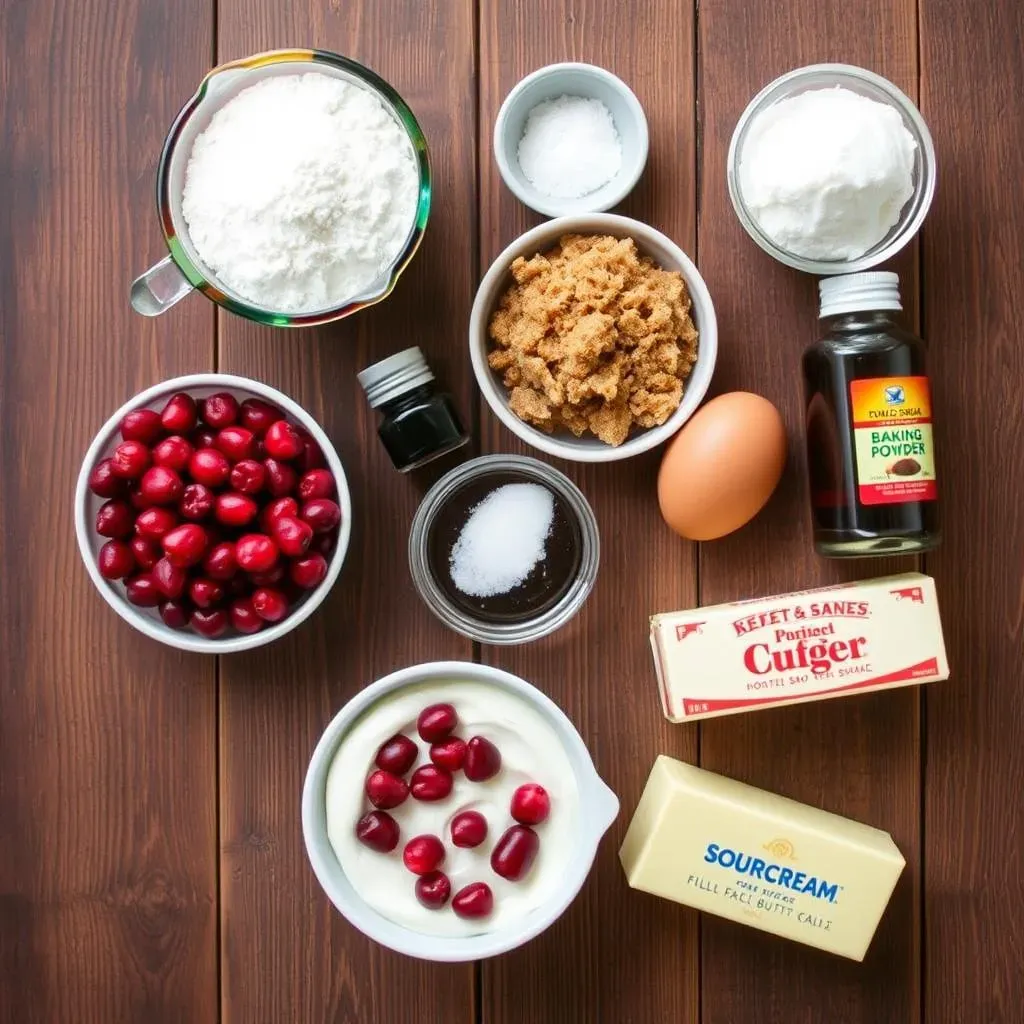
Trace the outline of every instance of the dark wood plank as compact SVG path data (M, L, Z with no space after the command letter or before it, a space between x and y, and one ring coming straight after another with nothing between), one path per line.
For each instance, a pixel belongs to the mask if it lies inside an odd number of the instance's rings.
M1014 194L1024 171L1020 126L1024 121L1024 62L1019 41L1024 33L1024 9L1008 1L969 9L945 0L921 0L921 106L935 138L941 184L923 237L924 323L930 345L942 448L944 544L927 562L938 583L953 680L927 693L924 842L925 888L925 1019L931 1024L953 1024L960 1021L1017 1022L1024 1018L1024 888L1020 875L1024 812L1019 783L1024 776L1024 696L1021 689L1023 528L1020 497L1024 490L1024 414L1021 403L1024 357L1019 341L1018 306L1024 271L1020 249L1024 218Z
M783 411L792 451L783 480L768 507L750 526L728 538L701 546L700 591L702 604L804 588L840 579L858 579L916 567L913 559L836 564L817 558L812 550L804 473L800 353L817 334L816 280L775 263L746 236L734 214L726 191L726 155L733 128L748 100L772 78L795 67L824 60L860 64L887 76L913 97L917 88L915 2L847 4L834 0L812 4L791 0L764 6L729 0L701 8L699 23L701 103L704 114L698 254L700 266L716 303L721 341L715 390L751 389L765 395ZM741 1024L758 1021L831 1021L905 1024L918 1018L920 841L919 814L919 694L911 689L706 722L701 731L701 761L705 767L889 830L909 863L865 963L860 966L711 917L702 922L703 1024ZM896 261L912 322L917 284L913 253Z
M655 756L663 751L688 760L696 759L696 729L668 726L660 714L647 642L647 616L653 611L685 607L695 602L694 548L671 534L661 521L655 498L656 454L601 468L557 463L580 486L594 507L602 537L602 567L596 588L576 621L554 636L520 649L483 648L484 659L534 682L557 701L580 729L598 769L622 800L621 817L603 841L591 877L577 901L549 931L520 950L482 966L482 1010L486 1024L696 1022L698 995L696 917L682 908L628 890L618 859L617 850ZM491 133L500 102L520 77L544 64L571 59L596 63L620 75L635 90L650 120L651 154L645 177L621 211L658 226L692 254L695 228L695 145L691 6L664 0L632 6L605 0L509 3L481 0L480 43L481 252L484 269L506 244L540 218L520 205L503 184L492 160ZM481 416L484 445L490 451L526 451L485 409Z
M170 8L158 3L42 2L0 6L0 182L0 550L0 961L0 1021L24 1024L70 1021L213 1021L217 1016L215 693L214 660L178 654L142 637L114 615L93 588L79 559L73 527L73 493L80 462L94 431L131 394L168 376L213 366L213 309L197 297L159 321L143 321L128 308L130 278L163 254L152 185L164 131L205 70L212 47L212 11L206 0L184 0Z
M409 524L426 480L405 478L393 470L376 436L376 423L355 380L356 370L411 344L421 345L439 378L451 387L470 423L469 370L464 338L474 283L475 223L474 15L469 0L435 5L406 0L384 4L278 4L271 0L229 0L220 4L220 60L298 42L342 52L371 66L397 88L419 117L431 146L436 200L422 250L386 302L338 326L293 334L263 329L226 316L221 319L220 367L278 385L314 412L335 443L347 471L354 498L354 533L348 559L333 595L310 621L272 649L222 661L221 722L223 933L223 1009L225 1022L272 1021L333 1022L472 1021L474 968L427 965L376 948L333 911L307 866L299 822L299 794L309 755L324 726L344 702L373 679L399 667L440 658L472 658L472 646L436 622L414 593L405 557Z

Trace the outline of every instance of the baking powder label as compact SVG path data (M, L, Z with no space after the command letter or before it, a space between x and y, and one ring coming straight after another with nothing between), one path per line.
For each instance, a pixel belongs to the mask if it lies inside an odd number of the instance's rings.
M850 392L859 498L862 505L873 505L935 500L937 496L935 472L930 391L927 378L923 376L887 377L855 380L850 383Z

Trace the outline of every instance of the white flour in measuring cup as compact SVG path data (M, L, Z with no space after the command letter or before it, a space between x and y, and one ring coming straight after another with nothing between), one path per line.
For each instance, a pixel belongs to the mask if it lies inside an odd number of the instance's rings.
M405 131L372 91L319 72L270 77L240 92L220 109L195 142L187 168L181 209L195 250L219 281L251 303L276 312L298 313L340 306L377 282L402 251L416 214L420 178L413 148Z

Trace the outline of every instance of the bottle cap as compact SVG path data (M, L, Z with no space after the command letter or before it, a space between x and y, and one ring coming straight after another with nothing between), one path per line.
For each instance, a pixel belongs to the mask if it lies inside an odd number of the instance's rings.
M852 312L876 310L901 310L898 274L879 270L824 278L819 281L820 307L819 319Z
M377 408L435 379L419 347L412 347L393 355L359 372L357 376L372 408Z

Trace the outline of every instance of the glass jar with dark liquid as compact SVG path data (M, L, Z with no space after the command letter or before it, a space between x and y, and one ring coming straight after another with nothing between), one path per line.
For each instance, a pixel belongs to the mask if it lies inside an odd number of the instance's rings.
M930 390L925 370L924 343L894 323L894 312L901 310L898 275L887 272L869 272L826 278L820 282L821 318L827 322L827 334L807 349L803 358L806 407L807 458L816 551L828 557L865 557L917 552L935 547L940 541Z

